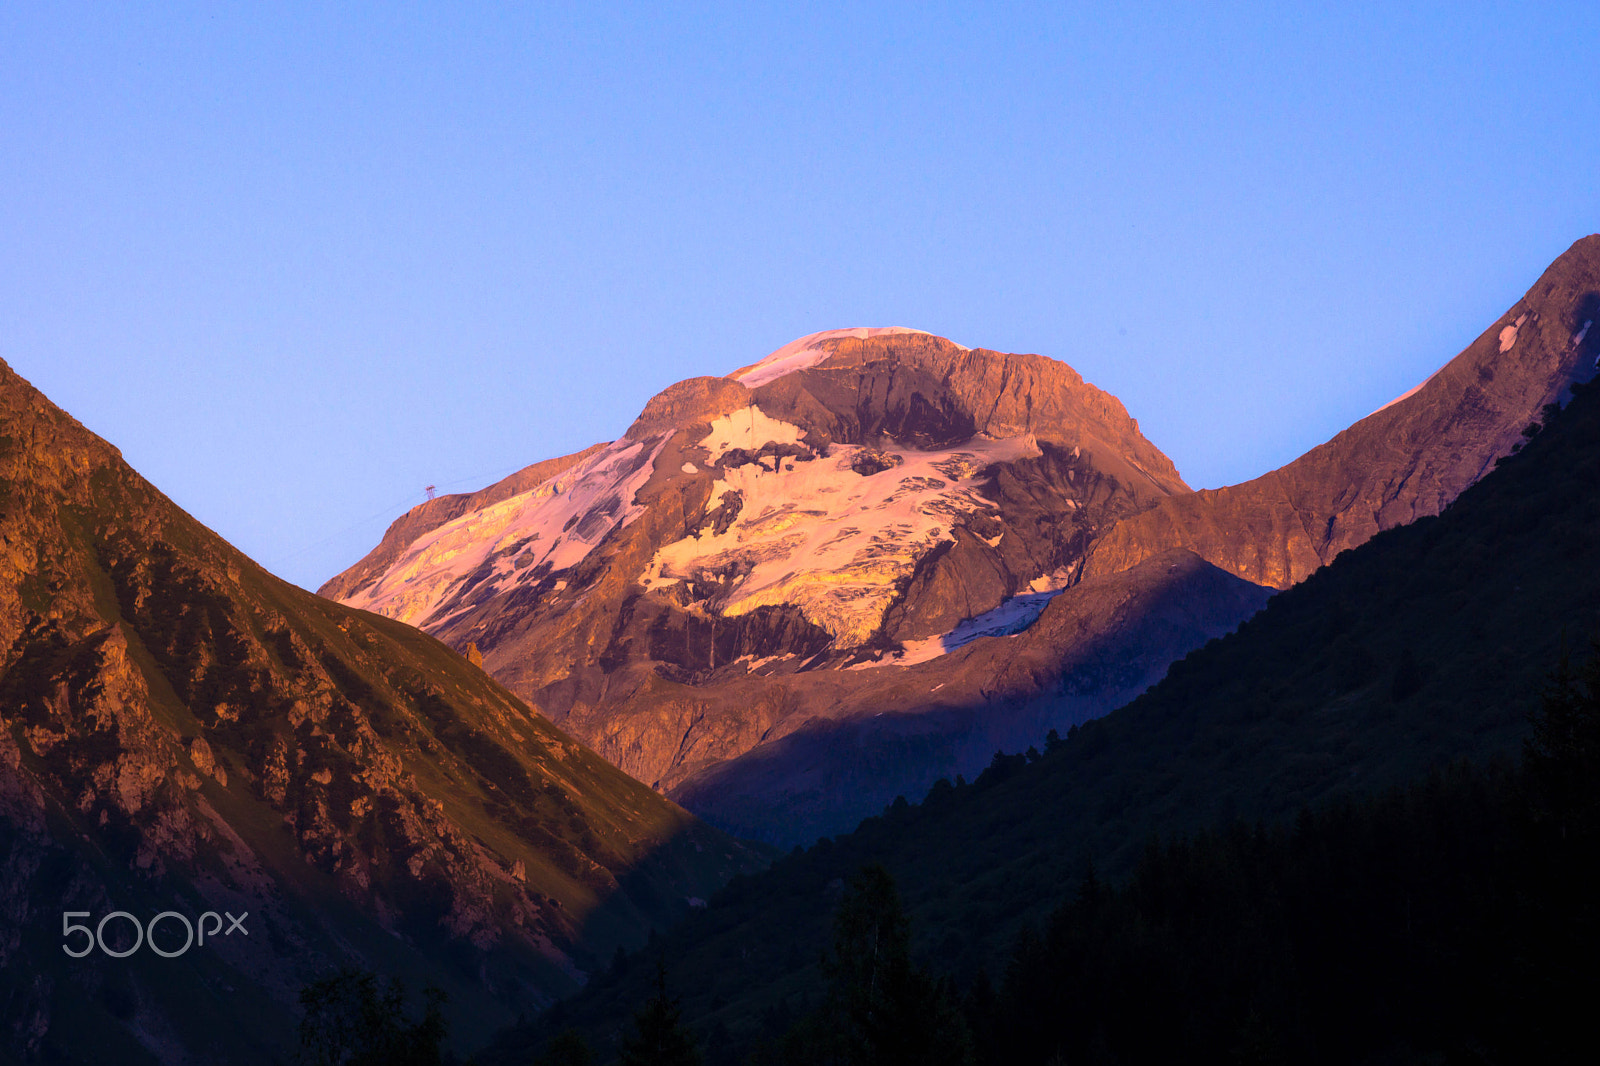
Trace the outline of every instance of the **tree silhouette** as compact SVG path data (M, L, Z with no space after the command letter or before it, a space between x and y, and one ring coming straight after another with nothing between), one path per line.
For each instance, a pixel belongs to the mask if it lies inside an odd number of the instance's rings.
M824 965L830 984L837 1060L856 1066L957 1066L970 1060L970 1037L946 990L911 964L909 925L891 875L880 864L864 867L850 885L836 912L833 956Z
M1525 758L1535 786L1539 815L1554 822L1562 833L1587 842L1600 828L1600 643L1580 671L1574 671L1565 652L1543 695L1539 712L1531 716L1531 732L1525 746Z
M699 1066L700 1056L691 1036L681 1021L681 1010L677 1000L667 995L665 961L657 960L657 992L634 1016L635 1033L623 1041L620 1060L625 1066Z
M434 987L424 991L425 1005L421 1018L410 1020L404 1008L405 994L402 983L395 979L381 989L374 973L346 969L329 978L312 983L302 990L299 1000L306 1013L300 1025L301 1061L309 1066L438 1066L442 1061L441 1045L447 1029L441 1013L446 994Z
M596 1059L591 1049L576 1029L569 1028L556 1035L547 1044L543 1053L533 1061L533 1066L595 1066Z

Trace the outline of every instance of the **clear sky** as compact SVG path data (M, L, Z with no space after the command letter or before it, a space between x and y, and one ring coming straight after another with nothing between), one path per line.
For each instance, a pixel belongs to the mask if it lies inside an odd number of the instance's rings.
M685 376L728 373L808 331L856 325L913 325L973 346L1050 354L1117 396L1196 488L1242 481L1288 460L1415 384L1483 331L1575 239L1600 229L1600 3L1211 3L626 5L23 3L0 4L0 357L103 437L177 502L277 573L311 588L360 557L427 484L465 492L526 464L620 435L650 395Z

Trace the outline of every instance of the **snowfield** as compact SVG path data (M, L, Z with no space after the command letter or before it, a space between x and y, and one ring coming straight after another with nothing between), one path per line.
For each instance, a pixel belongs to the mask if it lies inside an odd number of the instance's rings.
M345 601L349 605L392 617L421 628L441 624L485 597L575 566L611 531L632 521L645 510L633 498L648 479L666 438L643 441L617 441L576 466L526 492L458 518L419 538L380 580Z
M660 548L639 580L647 588L661 588L683 580L719 588L702 606L733 617L767 605L793 604L847 647L863 643L877 627L896 594L896 582L912 573L918 560L942 541L952 539L952 519L990 506L976 491L978 473L990 463L1041 454L1032 436L993 440L978 437L952 450L923 452L897 447L898 464L863 476L854 467L868 448L835 444L826 456L808 461L790 456L726 468L715 483L709 509L736 502L738 516L720 532L709 528ZM718 419L703 444L716 462L734 447L756 451L768 443L797 443L801 428L770 418L754 407Z

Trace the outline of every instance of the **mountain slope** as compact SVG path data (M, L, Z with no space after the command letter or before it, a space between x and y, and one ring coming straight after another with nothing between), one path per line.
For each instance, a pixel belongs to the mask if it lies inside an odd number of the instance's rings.
M102 442L0 363L0 870L0 1044L7 1056L214 1062L263 1061L283 1048L298 987L336 965L358 964L445 986L459 1020L477 1031L578 985L584 967L670 918L754 858L572 741L452 650L405 624L341 607L275 579L161 496ZM196 921L204 911L250 913L247 935L221 938L169 960L142 949L126 960L62 954L61 911L129 911L142 921L165 909Z
M472 511L489 506L531 489L590 457L603 446L594 445L577 453L533 464L478 492L448 495L429 500L409 510L387 530L380 544L359 562L324 585L319 593L331 599L342 600L357 593L383 574L415 540L444 524Z
M1591 328L1600 316L1600 234L1579 240L1550 266L1528 293L1462 352L1422 384L1286 466L1240 485L1171 498L1118 524L1095 547L1087 569L1092 573L1114 573L1160 552L1182 547L1251 582L1282 589L1380 531L1437 513L1516 445L1523 429L1575 382L1592 378L1600 350L1600 329Z
M822 980L812 960L828 945L828 922L841 887L864 863L885 863L905 896L925 960L960 977L998 964L1024 925L1041 919L1080 882L1088 861L1113 880L1131 870L1152 837L1203 829L1234 818L1284 821L1304 806L1403 783L1456 759L1488 760L1517 753L1539 691L1565 645L1576 650L1600 623L1600 386L1579 387L1567 409L1442 513L1380 534L1273 598L1262 613L1173 666L1167 678L1131 705L1078 729L1039 759L1002 758L974 784L936 786L921 805L897 804L855 830L785 858L761 875L735 882L661 946L690 1020L734 1051L783 1026L817 996ZM601 1035L648 993L643 967L618 968L562 1008L559 1021Z

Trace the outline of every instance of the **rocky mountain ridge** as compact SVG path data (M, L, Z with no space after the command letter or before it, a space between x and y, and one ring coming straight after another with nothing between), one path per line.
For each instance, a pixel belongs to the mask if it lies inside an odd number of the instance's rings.
M1538 282L1465 350L1416 387L1288 465L1243 484L1163 501L1142 515L1121 523L1096 546L1088 570L1105 573L1124 569L1145 557L1179 546L1244 579L1281 590L1378 532L1439 512L1521 442L1523 428L1539 420L1544 406L1563 400L1572 384L1593 378L1600 349L1600 332L1591 328L1600 316L1600 234L1580 239L1545 271Z

